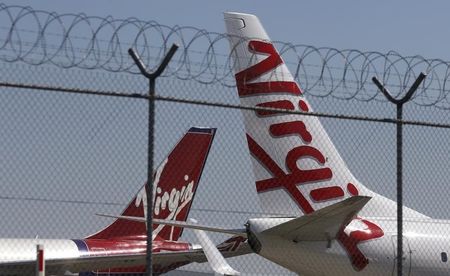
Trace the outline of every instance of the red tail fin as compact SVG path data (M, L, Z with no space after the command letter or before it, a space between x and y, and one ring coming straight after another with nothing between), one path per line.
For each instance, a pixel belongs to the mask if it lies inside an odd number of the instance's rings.
M158 168L155 175L153 194L153 217L160 219L184 221L187 219L194 196L207 158L215 133L215 129L207 128L197 128L193 127L188 131ZM146 226L144 223L118 219L101 231L88 237L87 239L108 239L115 238L138 239L146 240ZM147 185L144 185L122 213L123 216L146 217L147 200L146 193ZM181 236L183 229L169 226L159 225L153 225L153 239L157 236L162 239L176 241Z

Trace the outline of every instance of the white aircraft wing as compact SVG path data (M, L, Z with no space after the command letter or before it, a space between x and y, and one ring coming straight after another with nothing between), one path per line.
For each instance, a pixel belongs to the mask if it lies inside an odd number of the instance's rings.
M171 221L167 220L155 219L154 218L153 223L158 224L163 224L178 227L188 228L196 230L202 230L211 232L215 232L227 234L236 235L244 237L247 237L246 230L244 229L230 229L214 227L213 226L199 225L195 223L190 223L182 221L175 221L171 220Z
M354 196L347 199L311 213L291 220L261 232L265 234L279 236L296 241L328 241L335 238L341 228L347 225L371 198L366 196Z
M199 225L194 223L190 223L182 221L167 220L159 219L154 219L151 221L155 224L160 224L172 226L192 229L197 230L202 230L211 232L215 232L234 235L245 237L247 237L246 230L244 229L230 229L204 225ZM146 222L146 219L141 217L125 216L120 216L104 214L95 214L103 217L109 217L111 218L127 220L141 222Z

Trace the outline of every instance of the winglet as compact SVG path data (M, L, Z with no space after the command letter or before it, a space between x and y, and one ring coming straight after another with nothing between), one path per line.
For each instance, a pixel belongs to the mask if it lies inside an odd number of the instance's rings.
M232 268L225 259L210 239L203 230L196 229L194 232L198 239L201 245L210 266L215 273L222 275L240 275L240 273ZM198 222L193 219L189 219L190 222L194 224Z

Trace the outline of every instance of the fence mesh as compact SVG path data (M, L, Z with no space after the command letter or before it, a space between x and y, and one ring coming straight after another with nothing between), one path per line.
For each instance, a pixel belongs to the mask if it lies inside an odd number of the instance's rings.
M97 213L119 215L147 180L147 99L121 96L148 93L148 81L138 73L126 51L131 46L136 46L147 63L156 64L173 40L183 45L166 74L157 80L157 92L155 126L155 162L160 165L187 130L194 126L218 128L205 165L189 217L197 219L200 223L230 228L242 228L250 218L292 215L263 209L256 193L254 168L255 156L249 155L243 113L255 112L225 106L240 105L226 48L223 44L226 36L189 28L160 26L155 22L90 18L83 18L78 15L58 15L2 5L0 12L9 15L1 25L3 30L0 66L0 83L44 86L49 90L0 87L0 216L4 222L0 230L2 238L79 239L95 233L112 222L111 218L97 217ZM410 124L404 125L403 162L404 187L403 194L405 205L427 216L438 219L446 219L450 210L448 200L449 128L447 94L448 62L417 57L403 57L395 53L364 53L354 50L342 51L278 43L284 58L305 90L305 95L315 112L337 116L318 118L349 170L368 189L396 201L396 131L392 120L381 121L338 119L339 115L395 119L395 106L386 101L370 81L373 74L380 76L392 91L406 91L421 70L427 71L429 76L412 101L404 106L404 120L440 124L441 127ZM256 254L228 259L231 265L244 274L291 275L290 271ZM405 246L411 250L404 262L405 270L414 267L411 255L417 250L440 263L442 249L432 250L407 237ZM376 246L392 248L385 267L369 268L381 274L394 272L395 231L389 231ZM80 31L92 30L83 36L92 36L84 48L76 47L72 39L77 39L76 28L67 28L66 22L71 21L75 27L88 22ZM311 254L306 257L313 268L320 255L316 245L307 243L300 245ZM112 93L108 96L85 93L62 93L56 87ZM211 272L208 264L193 264L181 268L188 271ZM185 230L180 240L198 243L192 230ZM41 21L46 20L33 29L12 22ZM337 254L346 248L334 241L328 253ZM218 244L230 237L213 232L211 239ZM335 265L336 271L324 270L329 275L342 269L333 257L324 261ZM18 253L28 251L21 242L16 242L11 249ZM125 35L123 29L134 25L138 36ZM302 166L317 166L317 160L307 160L295 164ZM201 105L181 101L202 101L211 105ZM58 44L63 35L73 38ZM285 197L281 196L278 204L286 206ZM337 170L332 173L338 177L346 172ZM392 212L396 210L371 210L368 204L369 211ZM367 251L368 242L358 246ZM145 36L146 32L157 32L154 36ZM327 142L319 135L317 143ZM327 161L335 159L340 157L329 155ZM441 230L429 228L430 234ZM282 252L293 247L281 247ZM162 34L160 40L151 39ZM164 97L180 101L167 101ZM275 160L281 165L285 160Z

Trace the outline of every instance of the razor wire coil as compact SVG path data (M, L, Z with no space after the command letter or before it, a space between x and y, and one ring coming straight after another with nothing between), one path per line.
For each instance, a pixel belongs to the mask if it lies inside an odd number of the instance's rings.
M104 18L82 14L58 14L22 6L10 6L0 3L0 62L22 62L32 65L51 64L63 68L99 69L114 72L139 73L133 62L127 54L127 49L131 47L136 49L145 64L156 65L173 43L179 44L179 50L163 76L196 81L203 84L219 83L228 87L235 87L232 54L223 54L229 51L228 38L226 34L216 33L192 27L180 26L166 26L154 21L144 21L136 18L118 19L109 16ZM275 41L274 43L297 81L306 93L319 97L333 97L343 99L356 99L361 101L384 100L383 96L374 88L371 78L375 75L397 96L403 93L422 71L428 74L424 82L419 88L413 99L414 104L425 106L432 106L443 109L450 108L448 84L450 77L450 62L439 59L427 59L421 56L404 56L394 51L383 53L372 51L365 52L354 49L341 50L328 47L318 47Z

